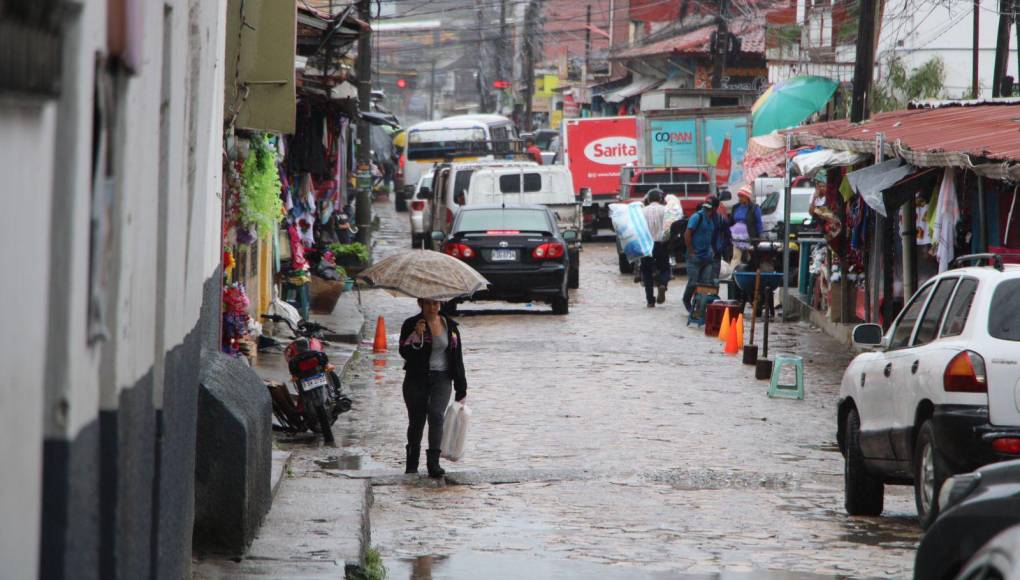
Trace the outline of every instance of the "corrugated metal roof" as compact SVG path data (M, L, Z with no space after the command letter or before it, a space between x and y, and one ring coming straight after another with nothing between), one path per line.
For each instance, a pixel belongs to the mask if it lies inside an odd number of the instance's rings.
M920 108L881 113L861 124L851 124L845 120L809 125L790 130L800 143L811 143L843 141L847 150L860 150L871 144L872 150L876 133L883 133L887 147L896 147L896 142L916 154L930 154L967 155L976 163L982 158L1003 162L1020 162L1020 104L979 102L971 105L941 106L937 108Z

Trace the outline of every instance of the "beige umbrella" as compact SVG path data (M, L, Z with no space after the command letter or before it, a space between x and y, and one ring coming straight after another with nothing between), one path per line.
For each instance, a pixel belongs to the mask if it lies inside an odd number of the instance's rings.
M366 280L371 286L394 290L412 297L444 301L471 295L489 285L488 281L475 270L463 262L445 254L429 250L409 250L385 258L360 274L359 278Z

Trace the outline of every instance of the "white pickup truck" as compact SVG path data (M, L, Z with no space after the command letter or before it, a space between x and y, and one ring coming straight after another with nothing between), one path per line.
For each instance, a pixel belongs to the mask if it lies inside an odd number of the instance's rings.
M579 268L580 236L583 223L582 207L575 197L572 175L564 166L537 166L493 167L476 170L472 175L465 194L464 205L543 205L549 207L556 217L561 232L574 231L576 236L570 247L570 267L568 287L575 289L579 287Z

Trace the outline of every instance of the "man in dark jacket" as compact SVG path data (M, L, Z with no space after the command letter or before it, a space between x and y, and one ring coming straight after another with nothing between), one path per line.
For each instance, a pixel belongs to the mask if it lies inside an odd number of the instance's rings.
M439 465L444 419L452 388L456 393L455 401L462 401L466 396L467 384L463 361L462 341L457 323L448 317L439 313L441 302L425 299L418 299L421 313L405 320L401 328L399 351L404 360L405 379L403 385L403 394L408 413L406 474L417 473L420 454L420 446L427 421L429 429L427 456L427 469L430 477L441 477L445 472Z

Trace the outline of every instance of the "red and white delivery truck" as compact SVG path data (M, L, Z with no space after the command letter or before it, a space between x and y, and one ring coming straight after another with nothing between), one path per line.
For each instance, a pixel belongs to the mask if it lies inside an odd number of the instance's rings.
M564 162L572 175L576 194L584 206L583 213L584 222L583 237L588 238L597 232L599 228L612 228L607 205L619 201L620 189L620 169L625 166L637 164L639 158L637 118L632 116L619 117L608 117L569 119L563 120L563 140Z

